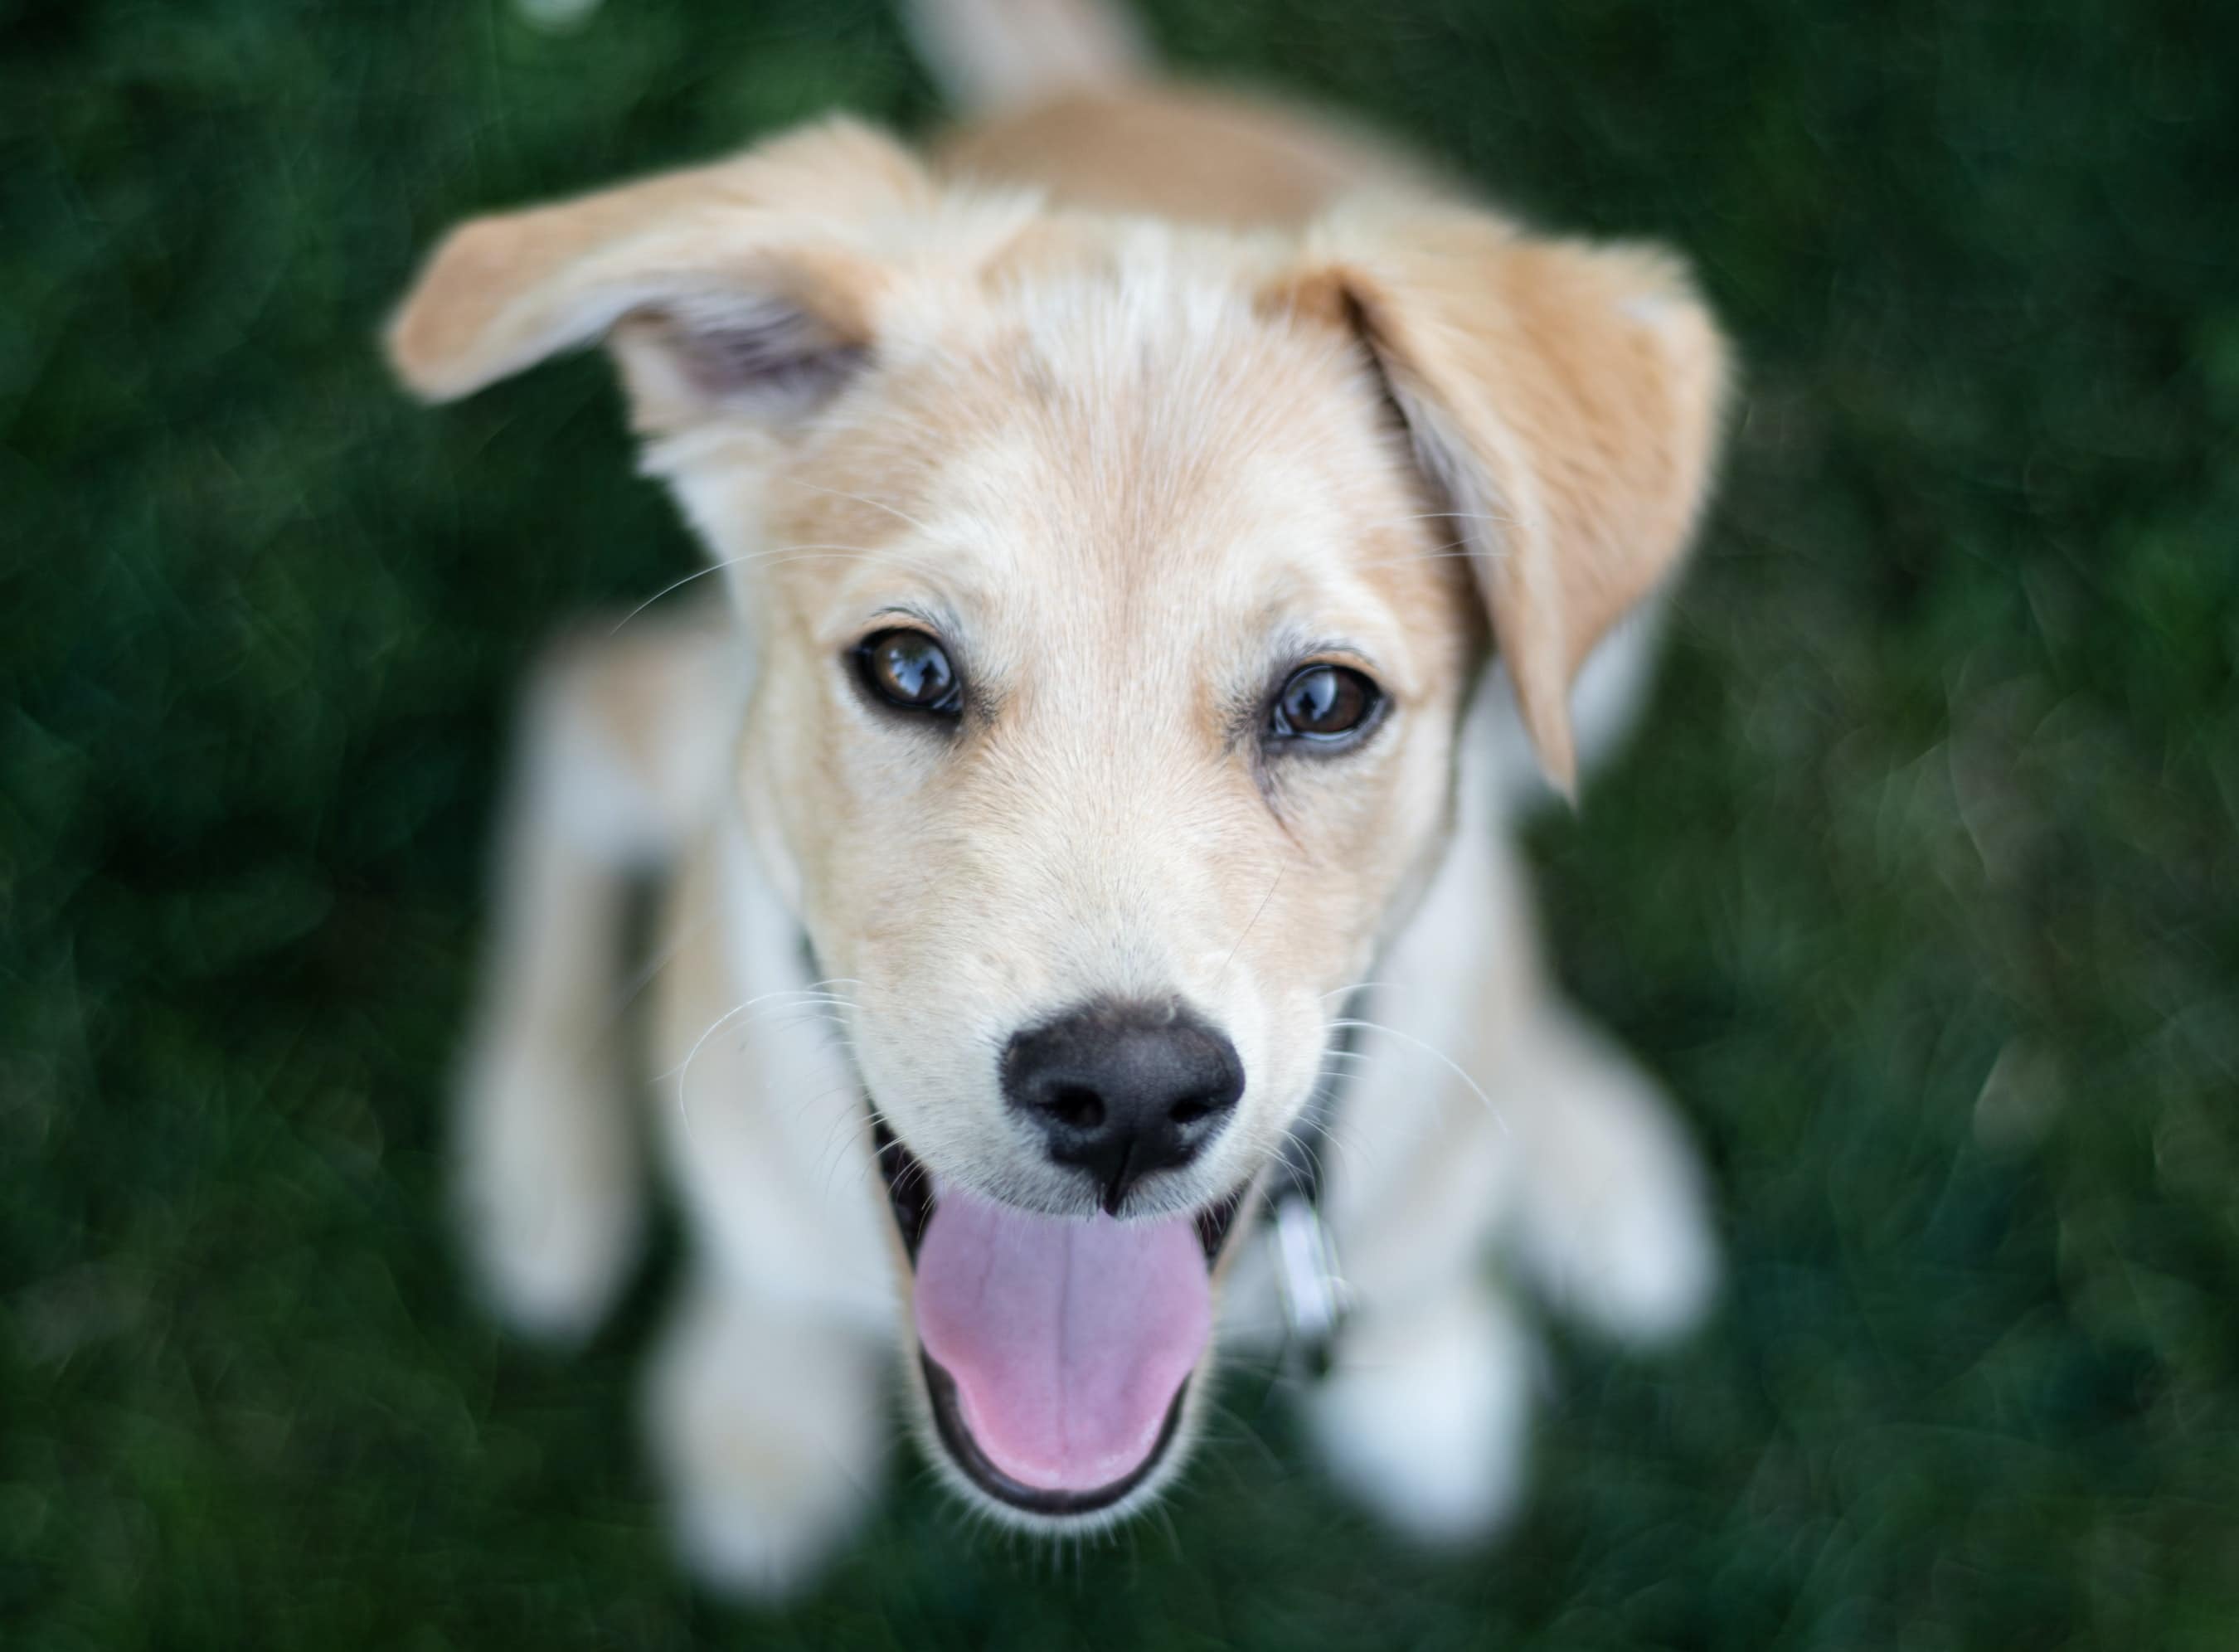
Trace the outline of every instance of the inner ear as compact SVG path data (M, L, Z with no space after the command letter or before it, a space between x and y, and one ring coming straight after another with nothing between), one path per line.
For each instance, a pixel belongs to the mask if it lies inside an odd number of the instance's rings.
M714 322L672 319L672 344L693 382L707 395L728 401L774 399L790 402L823 400L868 359L868 345L861 341L842 337L814 317L781 305L770 303L748 313Z
M733 294L680 299L634 312L620 324L609 340L628 381L636 422L641 429L663 430L713 413L777 421L794 421L819 410L869 364L873 351L866 327L782 297Z
M641 432L664 432L716 414L794 421L822 408L871 362L871 335L860 320L792 300L758 293L712 293L671 300L627 315L608 338L630 390L631 418Z

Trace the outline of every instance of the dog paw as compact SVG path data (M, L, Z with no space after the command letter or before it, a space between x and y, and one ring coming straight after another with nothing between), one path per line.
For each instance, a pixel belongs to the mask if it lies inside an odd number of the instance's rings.
M1306 1399L1308 1423L1329 1470L1340 1484L1404 1535L1431 1546L1460 1545L1497 1531L1517 1508L1525 1485L1537 1357L1535 1346L1506 1303L1485 1286L1473 1283L1395 1318L1363 1318L1347 1326L1337 1365Z
M672 1540L685 1569L704 1587L718 1595L769 1606L781 1605L800 1596L821 1574L855 1525L855 1509L826 1507L827 1499L802 1496L788 1500L747 1493L739 1486L677 1489L670 1510Z
M529 1334L559 1341L586 1336L619 1292L636 1253L643 1198L637 1144L620 1076L609 1061L566 1059L567 1036L487 1045L468 1061L461 1089L456 1192L471 1265L484 1294L507 1321Z
M688 1290L652 1368L646 1394L648 1429L668 1496L671 1529L683 1560L700 1582L721 1594L767 1604L783 1602L812 1584L860 1523L874 1495L886 1447L883 1364L862 1338L847 1330L741 1298L712 1282L701 1280Z
M1522 1259L1551 1305L1620 1340L1643 1345L1670 1340L1698 1324L1716 1291L1717 1257L1701 1171L1664 1095L1644 1074L1585 1033L1564 1028L1551 1043L1534 1079L1545 1099L1527 1144L1531 1159L1519 1180L1518 1233Z

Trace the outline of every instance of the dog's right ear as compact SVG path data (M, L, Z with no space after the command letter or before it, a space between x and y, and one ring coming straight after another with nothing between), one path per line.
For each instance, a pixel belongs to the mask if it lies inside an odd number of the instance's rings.
M562 350L604 340L612 345L626 379L638 428L661 434L724 415L777 422L813 411L868 357L882 297L916 265L981 241L1002 214L949 201L914 156L885 136L844 119L808 127L717 164L664 175L553 205L476 219L451 232L431 257L387 330L389 357L405 384L430 401L462 397Z
M1406 428L1425 480L1452 507L1523 720L1548 780L1571 794L1578 768L1569 699L1575 677L1602 637L1671 574L1684 555L1713 475L1729 375L1728 353L1717 324L1676 259L1653 249L1544 239L1487 212L1400 201L1344 202L1309 231L1303 265L1278 280L1265 300L1286 313L1342 328L1364 345Z

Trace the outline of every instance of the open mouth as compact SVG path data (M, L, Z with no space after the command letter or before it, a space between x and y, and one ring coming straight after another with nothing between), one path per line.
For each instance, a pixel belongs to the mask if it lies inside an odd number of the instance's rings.
M1179 1433L1186 1390L1211 1340L1213 1272L1244 1203L1244 1189L1192 1214L1136 1222L1041 1216L937 1183L874 1113L876 1151L912 1271L919 1350L935 1430L955 1467L988 1497L1031 1515L1058 1517L1090 1515L1116 1506L1152 1476Z

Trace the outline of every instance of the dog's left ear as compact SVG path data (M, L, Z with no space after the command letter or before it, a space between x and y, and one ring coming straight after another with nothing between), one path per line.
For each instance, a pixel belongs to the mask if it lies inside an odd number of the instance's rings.
M1671 573L1684 553L1709 486L1728 376L1727 350L1677 260L1655 249L1537 239L1492 215L1425 206L1413 211L1341 208L1310 231L1301 263L1267 295L1275 306L1355 329L1374 356L1427 474L1459 514L1452 537L1467 543L1502 659L1545 773L1566 794L1575 791L1576 761L1568 696L1573 677L1602 635Z
M562 350L604 340L618 359L641 431L663 433L715 416L784 428L843 386L874 349L882 307L913 275L969 257L1010 233L1018 209L995 197L972 198L937 184L913 156L885 135L854 122L834 119L787 134L720 163L653 177L554 204L476 219L451 232L430 258L387 329L389 357L406 385L431 401L462 396Z

